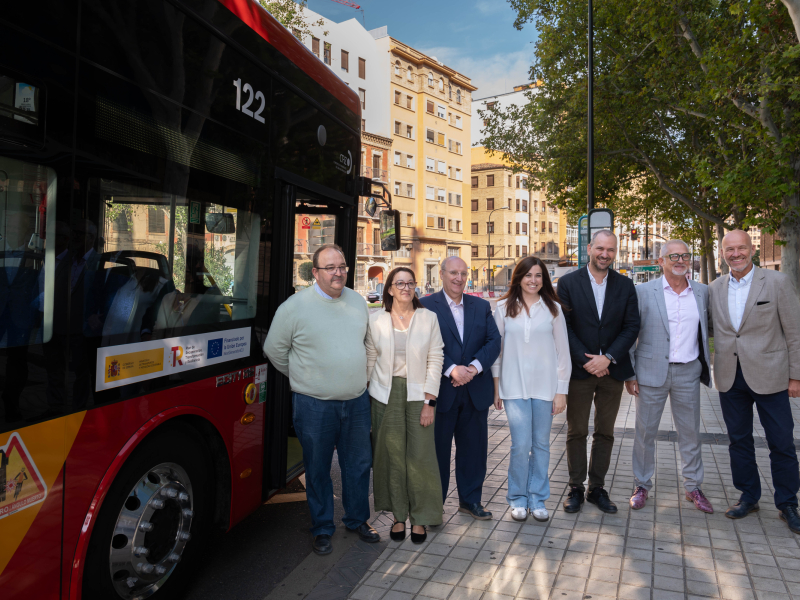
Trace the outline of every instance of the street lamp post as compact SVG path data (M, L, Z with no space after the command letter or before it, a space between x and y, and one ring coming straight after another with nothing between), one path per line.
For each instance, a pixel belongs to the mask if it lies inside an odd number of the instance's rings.
M487 250L487 261L489 269L490 285L490 291L494 291L494 274L491 263L492 255L493 253L489 254L492 248L491 243L491 234L494 226L491 218L493 213L499 210L510 210L506 205L490 211L487 223L487 233L488 237ZM491 223L491 229L489 229L489 223Z
M588 62L587 66L588 74L588 113L587 158L587 214L590 214L594 207L594 138L593 103L593 7L592 0L588 0Z

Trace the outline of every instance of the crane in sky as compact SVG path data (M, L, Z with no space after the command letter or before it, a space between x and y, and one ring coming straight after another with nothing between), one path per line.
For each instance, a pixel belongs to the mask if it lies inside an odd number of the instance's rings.
M358 10L362 13L362 23L365 23L364 18L364 9L360 5L356 4L350 0L331 0L342 5Z

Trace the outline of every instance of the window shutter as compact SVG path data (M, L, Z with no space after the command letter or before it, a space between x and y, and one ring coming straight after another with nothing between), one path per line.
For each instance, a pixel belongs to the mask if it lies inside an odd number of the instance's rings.
M319 57L320 51L320 40L316 38L312 38L312 52L318 57Z
M432 228L435 226L435 217L431 216L428 216L427 219L427 227Z
M364 79L365 79L366 73L366 63L365 59L361 58L359 58L358 74L359 78Z
M433 113L434 109L434 104L432 101L428 100L426 103L426 111L429 113Z
M437 134L438 138L438 145L443 146L445 145L445 134L443 133L439 133Z
M349 53L346 51L342 50L341 53L341 68L345 71L349 71Z

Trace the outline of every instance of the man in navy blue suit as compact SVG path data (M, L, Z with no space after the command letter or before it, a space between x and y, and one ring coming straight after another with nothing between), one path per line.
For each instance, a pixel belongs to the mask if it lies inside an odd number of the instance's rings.
M435 440L444 500L447 496L449 483L451 448L454 437L456 446L456 480L459 498L459 510L481 520L488 520L493 515L481 505L482 486L486 475L488 446L488 411L493 402L494 386L490 368L500 353L501 337L492 315L490 304L486 301L463 293L469 274L466 263L458 257L448 257L441 264L440 276L443 283L443 291L421 299L422 305L437 314L444 345L444 362L435 423Z

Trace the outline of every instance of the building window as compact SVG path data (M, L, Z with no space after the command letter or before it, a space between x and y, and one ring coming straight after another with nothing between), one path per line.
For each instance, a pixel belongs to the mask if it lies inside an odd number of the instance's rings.
M494 222L489 221L488 223L487 221L487 234L495 233L494 232Z
M426 186L426 199L430 200L434 200L435 198L435 191L434 187L430 186Z
M445 161L437 161L437 170L439 174L446 174L447 170Z
M522 248L522 256L525 257L528 255L528 249L527 245L523 245Z
M512 175L508 175L508 187L512 187Z
M462 198L461 194L453 193L454 192L449 192L448 196L449 202L449 204L457 206L461 206L462 204Z
M477 199L473 199L472 201L471 199L471 209L473 212L477 212L479 210L478 205L479 201Z
M547 202L543 201L541 207L541 212L546 212L546 203Z
M487 175L487 187L491 187L494 186L494 176L493 174L491 175Z
M319 59L320 53L320 41L318 38L312 37L312 51Z
M477 235L479 233L478 229L479 225L478 223L472 223L471 226L471 232L473 235Z
M486 210L494 210L494 199L492 198L487 198L486 202L486 206L487 206Z
M331 62L332 48L330 43L324 42L324 55L323 59L325 64L331 65Z
M434 105L433 101L427 99L426 104L426 112L430 114L433 114L434 110Z
M487 110L493 110L497 104L495 100L495 102L490 102L486 103Z
M409 81L413 81L413 67L412 67L409 65L407 69L407 78Z
M361 130L364 131L366 130L365 121L365 119L362 119L361 122Z
M474 246L471 248L472 252L472 256L473 258L477 258L478 256L478 247Z
M516 188L520 188L520 178L518 175L516 178Z
M437 132L437 144L441 146L445 146L445 135L446 134Z
M541 223L541 231L543 234L546 230L546 223L547 222L543 221Z
M399 196L401 193L401 186L400 182L395 182L394 187L395 191L395 195Z
M444 80L441 78L440 77L439 84L439 90L440 92L444 92Z
M446 118L446 113L445 115L446 110L444 106L440 105L437 105L437 116L442 119Z
M151 206L148 209L148 233L155 234L165 234L165 214L163 209Z
M426 141L431 142L429 143L434 143L435 139L435 133L432 129L427 129L426 132Z
M516 211L519 212L520 210L520 199L516 199Z
M292 29L292 33L298 40L302 41L302 35L300 31L298 29L294 28Z
M456 168L455 170L456 180L461 181L463 180L462 174L462 170L460 168Z
M394 69L394 73L396 76L400 76L400 62L399 60L395 62Z
M399 91L395 91L394 98L394 103L398 105L400 104L401 94Z
M528 224L526 223L522 223L522 233L523 235L527 235L528 233Z
M553 232L553 226L552 228L553 223L551 222L549 222L548 225L548 232L551 233Z
M394 157L394 164L398 166L400 166L401 162L401 153L397 152L395 152Z
M513 210L512 201L512 199L510 198L508 198L508 203L507 205L509 210Z
M428 86L433 88L434 84L433 74L429 72L428 77Z
M526 200L522 200L522 211L527 213L528 211L528 201Z
M508 234L512 234L513 233L512 230L513 225L512 222L508 222Z
M512 245L508 245L508 252L507 257L511 257L512 255Z
M456 116L455 119L455 126L458 128L462 128L462 117L460 116Z
M553 233L558 233L558 223L553 223Z
M349 72L349 54L347 51L341 50L341 69L346 72Z
M411 169L415 168L414 167L414 157L411 155L407 155L406 158L406 166Z
M516 224L516 235L519 235L520 233L520 224L518 221Z
M407 125L406 130L406 134L407 138L412 139L413 137L413 127L409 125Z
M447 250L447 256L450 257L459 257L460 255L460 248L456 247L448 247Z
M437 201L444 202L445 202L445 190L441 189L437 189Z
M441 229L445 229L445 217L439 217L437 218L438 222L438 228Z
M471 179L471 187L474 188L478 188L478 177L476 176L472 176Z
M364 79L366 78L366 63L365 59L361 58L359 58L359 72L358 74L359 78Z
M533 201L533 211L536 212L538 211L538 201Z
M426 227L429 228L435 228L435 217L429 214L426 218Z
M361 103L362 110L366 108L365 103L365 95L366 93L364 89L359 88L359 95Z
M432 172L435 170L435 159L426 157L426 170Z
M520 245L516 245L515 248L515 257L520 257Z
M400 135L401 131L401 124L399 121L395 121L395 126L394 130L395 134Z
M414 197L414 192L413 185L411 184L406 184L407 197L412 198Z
M488 257L493 257L495 256L494 245L490 245L487 247L488 253Z

